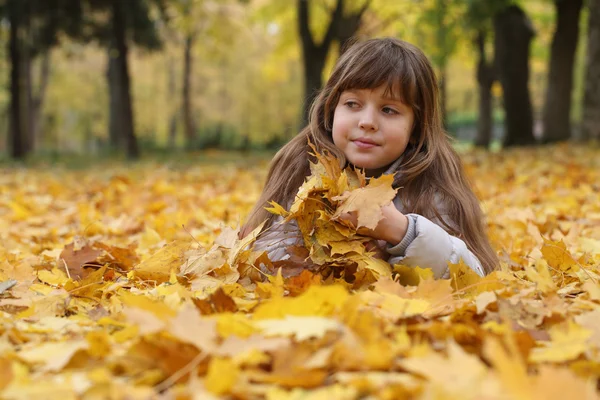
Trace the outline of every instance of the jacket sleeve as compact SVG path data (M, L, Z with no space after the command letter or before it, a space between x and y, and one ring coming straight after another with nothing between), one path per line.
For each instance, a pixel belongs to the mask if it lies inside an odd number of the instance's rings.
M272 225L260 234L254 243L253 250L262 251L266 251L271 261L278 261L285 260L290 257L286 251L287 247L302 243L302 237L298 227L295 221L283 222L283 220L280 216Z
M390 255L388 262L392 264L401 264L414 267L431 268L436 279L449 277L449 270L448 263L458 263L461 259L480 276L484 276L485 274L479 260L467 247L464 241L450 234L430 220L418 214L407 214L409 225L404 239L398 244L393 246L388 245L387 251Z

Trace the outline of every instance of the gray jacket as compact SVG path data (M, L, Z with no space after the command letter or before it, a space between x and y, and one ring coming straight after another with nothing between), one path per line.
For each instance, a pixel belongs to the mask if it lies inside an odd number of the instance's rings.
M389 256L388 261L391 265L398 264L416 267L431 268L435 278L449 278L448 262L457 264L461 259L480 276L485 276L484 271L479 260L467 247L464 241L448 233L440 226L440 222L436 219L431 220L417 214L407 214L409 225L406 235L399 244L388 244L386 249ZM286 254L286 247L302 243L302 236L295 222L281 223L281 217L266 231L261 234L255 243L254 249L267 251L271 261L284 260L290 256ZM404 206L397 196L394 200L394 205L404 214ZM449 221L447 214L442 214L443 221ZM443 206L437 209L444 210ZM439 199L435 202L439 204Z

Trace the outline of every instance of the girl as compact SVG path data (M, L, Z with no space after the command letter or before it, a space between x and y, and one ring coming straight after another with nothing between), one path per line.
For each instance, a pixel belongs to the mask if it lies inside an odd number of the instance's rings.
M392 38L379 38L355 44L340 57L329 79L312 106L308 125L276 154L271 164L265 188L241 232L243 237L267 219L263 231L255 243L255 249L266 250L273 261L287 259L286 248L303 241L295 223L279 223L276 216L267 212L264 207L271 200L288 207L292 204L298 189L310 173L309 162L311 150L307 143L313 143L319 153L327 151L336 156L342 167L349 165L363 169L368 176L378 176L384 173L395 174L394 186L400 188L394 202L383 208L384 217L370 235L390 264L401 264L432 269L436 278L449 277L448 262L457 263L461 259L482 277L497 266L497 258L486 237L479 204L464 174L460 160L442 127L435 73L425 55L412 44Z

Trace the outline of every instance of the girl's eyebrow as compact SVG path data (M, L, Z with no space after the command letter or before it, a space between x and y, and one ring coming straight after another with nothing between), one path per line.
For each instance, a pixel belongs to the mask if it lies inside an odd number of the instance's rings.
M401 97L394 97L386 96L382 96L382 99L387 102L398 103L398 104L407 105Z

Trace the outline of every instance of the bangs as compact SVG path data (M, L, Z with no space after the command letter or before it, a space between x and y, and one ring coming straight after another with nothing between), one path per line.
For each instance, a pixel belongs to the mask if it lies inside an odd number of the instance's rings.
M361 89L373 89L384 86L385 90L384 95L395 100L399 100L413 108L417 107L418 102L417 79L408 54L396 46L389 43L384 43L376 48L364 46L352 56L345 60L345 67L340 69L341 74L334 91L337 98L344 90Z

